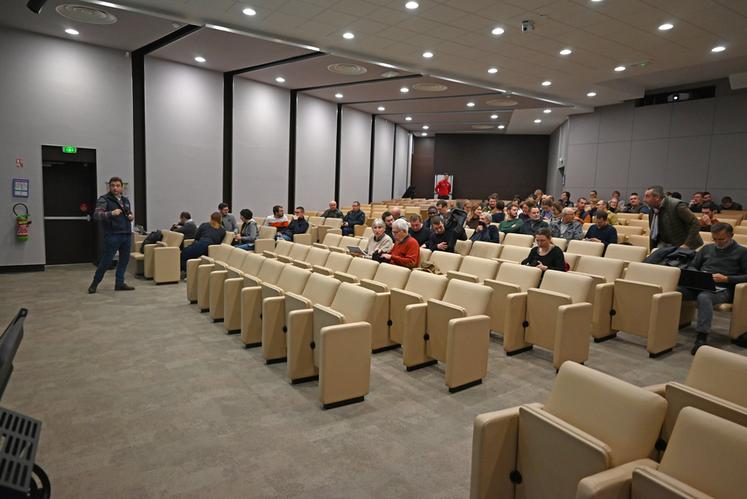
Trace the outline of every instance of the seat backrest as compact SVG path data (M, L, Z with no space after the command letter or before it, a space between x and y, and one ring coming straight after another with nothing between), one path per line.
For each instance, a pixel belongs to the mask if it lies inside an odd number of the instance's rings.
M264 262L257 276L260 281L267 282L273 284L277 283L281 273L286 266L284 263L272 258L267 258Z
M503 244L499 258L502 260L506 260L519 263L524 260L528 256L531 249L530 247L522 247Z
M310 247L306 256L303 260L309 264L313 266L314 265L324 266L330 254L329 250L312 246Z
M456 240L454 251L456 253L464 256L469 255L470 251L471 251L472 241L468 239L468 240ZM469 234L468 237L472 237Z
M222 242L223 244L227 244L229 245L233 242L235 234L233 231L226 231Z
M747 246L747 234L734 234L733 237L734 241L743 246Z
M328 226L334 228L341 228L342 226L343 219L339 218L334 218L328 217L330 218L325 218L324 223L325 226Z
M285 291L300 294L303 290L309 277L312 273L310 270L304 269L291 265L286 264L278 278L276 285Z
M537 287L542 277L542 272L539 268L522 265L515 263L504 262L500 265L496 279L497 281L509 283L519 286L522 292L526 292L530 288Z
M503 246L515 246L531 248L534 243L534 236L526 234L508 233L502 242Z
M288 256L295 260L305 260L308 253L312 247L308 245L304 244L294 244ZM315 249L321 249L320 247Z
M384 284L390 289L404 289L410 276L411 272L409 269L400 266L387 264L382 264L377 267L376 273L372 279L377 282Z
M360 238L349 236L343 236L340 241L339 243L339 247L346 249L347 249L348 246L352 246L359 247L360 243Z
M647 235L628 235L627 240L632 246L644 248L647 254L650 250L650 237Z
M623 234L626 235L643 235L643 227L638 226L634 225L615 225L614 227L619 235Z
M583 240L573 240L569 242L566 252L583 255L596 256L600 257L603 255L605 248L603 243Z
M625 277L626 280L642 282L660 286L663 292L674 291L676 290L680 274L680 269L663 265L656 265L638 262L631 262L628 267Z
M607 444L610 452L611 467L637 459L646 457L652 452L665 416L667 404L665 399L656 393L636 386L611 376L567 360L560 368L548 400L544 407L546 411Z
M245 250L238 248L234 248L229 254L226 260L226 264L231 267L236 269L240 268L244 261L245 257L249 252Z
M259 226L258 239L275 239L277 231L277 227L265 226Z
M593 281L591 277L586 275L552 270L547 270L544 274L540 287L540 289L564 294L570 296L573 303L587 302L590 294Z
M465 308L467 316L481 315L485 314L492 294L492 289L481 284L473 283L456 279L451 279L448 283L442 301Z
M498 244L484 241L476 241L472 243L472 247L469 254L472 256L484 258L498 258L501 251L502 246Z
M283 239L279 239L276 243L274 252L279 255L288 256L290 252L294 245L295 244L291 242Z
M445 275L439 275L421 271L412 271L404 290L420 295L424 300L433 299L441 299L445 291L449 281Z
M419 260L421 264L421 265L425 262L429 261L432 253L432 251L426 248L421 247L419 250L420 254L420 256Z
M622 260L626 262L641 262L646 258L647 250L643 247L639 246L615 244L611 244L607 246L604 254L605 258L610 258Z
M747 407L747 388L744 383L747 378L747 357L708 346L699 348L690 367L685 384L714 396L730 401L743 407Z
M248 251L240 268L240 270L246 274L253 276L257 276L263 264L266 259L264 256Z
M676 479L696 489L709 497L729 499L745 498L745 464L747 460L747 428L735 423L692 407L685 407L679 414L673 432L659 466L658 471Z
M308 221L311 226L319 226L324 225L324 219L323 217L315 216L308 216Z
M209 256L215 260L221 262L225 262L229 254L233 249L232 245L224 244L214 245L209 246Z
M338 234L328 232L325 236L322 243L323 244L329 247L339 247L342 236Z
M317 273L312 273L309 277L301 294L313 303L328 306L332 303L338 288L340 284L339 280L332 277Z
M371 313L376 296L375 292L366 288L350 283L343 282L338 289L334 299L329 307L345 315L346 322L370 321Z
M360 279L372 279L376 273L379 266L379 263L373 260L362 258L353 258L348 268L345 272L354 276Z
M328 257L324 265L327 269L328 268L334 272L347 272L348 269L353 259L351 255L343 253L331 252Z
M367 239L368 239L373 236L373 231L371 227L365 227L364 232L363 230L362 238Z
M565 252L567 249L568 244L568 240L564 238L558 237L553 237L551 238L553 245L558 246L561 250Z
M169 247L178 247L182 244L185 234L169 230L162 230L162 237L163 235L162 241Z
M580 258L575 268L575 272L604 277L605 282L612 283L616 279L621 277L625 267L625 262L621 260L583 255Z
M494 279L498 270L499 265L497 261L494 260L471 256L464 256L458 271L477 276L480 282L484 281L486 279Z
M444 274L450 270L458 270L463 256L455 253L450 253L443 251L434 251L430 257L430 262L437 266L440 270Z

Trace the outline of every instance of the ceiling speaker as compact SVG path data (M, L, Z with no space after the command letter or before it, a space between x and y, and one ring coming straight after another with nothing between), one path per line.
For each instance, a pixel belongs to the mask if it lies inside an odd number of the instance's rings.
M416 83L412 85L412 88L419 91L430 92L442 92L448 89L446 85L438 83Z
M361 75L367 73L367 68L363 66L351 63L338 63L327 66L328 71L338 74L353 76Z
M62 16L80 23L99 25L107 25L117 23L117 18L108 12L89 6L74 4L62 4L56 7L56 12Z

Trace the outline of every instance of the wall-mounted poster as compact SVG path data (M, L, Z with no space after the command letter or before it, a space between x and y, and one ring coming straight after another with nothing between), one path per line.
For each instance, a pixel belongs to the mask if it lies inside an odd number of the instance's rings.
M12 193L13 197L25 198L29 197L29 178L13 178L12 183Z
M436 198L441 199L451 199L453 191L454 179L453 175L446 173L435 174L434 183L434 191Z

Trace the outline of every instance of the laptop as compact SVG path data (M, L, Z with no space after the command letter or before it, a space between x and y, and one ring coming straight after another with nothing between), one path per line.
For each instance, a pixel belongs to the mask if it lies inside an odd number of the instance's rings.
M690 269L681 269L680 279L678 284L683 287L705 291L716 291L717 289L711 273Z

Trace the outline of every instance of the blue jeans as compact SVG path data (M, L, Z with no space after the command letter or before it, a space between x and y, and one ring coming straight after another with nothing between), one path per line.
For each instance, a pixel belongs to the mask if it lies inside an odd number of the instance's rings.
M203 239L195 242L181 251L180 260L180 266L181 270L186 270L186 264L187 260L197 258L204 255L208 255L208 248L210 244L209 240Z
M728 289L723 289L714 292L710 291L696 290L691 288L677 287L683 296L683 301L697 301L697 315L696 332L709 334L711 328L713 316L713 307L716 305L733 301L731 294Z
M107 269L111 265L114 255L119 251L118 263L116 269L116 284L121 284L125 282L125 273L129 261L131 244L131 234L104 234L104 247L102 256L94 276L93 283L97 285L101 282Z
M243 243L245 244L240 244L235 247L241 249L245 250L250 251L254 249L254 243Z

